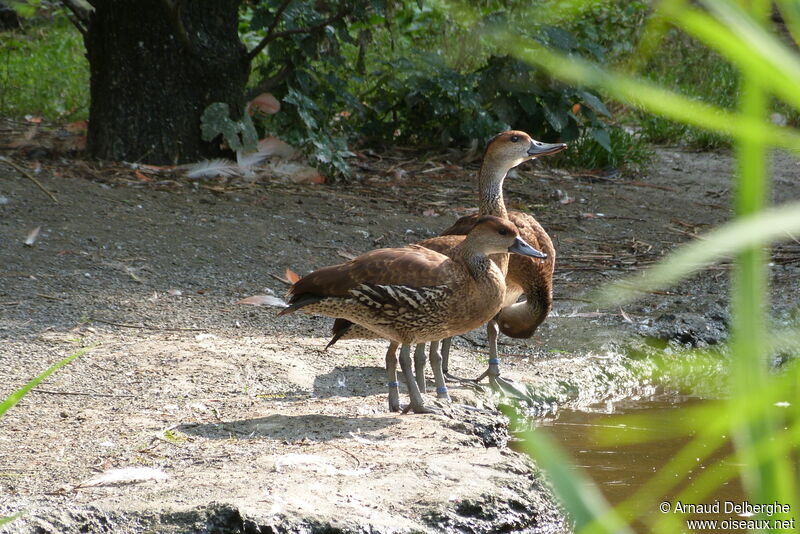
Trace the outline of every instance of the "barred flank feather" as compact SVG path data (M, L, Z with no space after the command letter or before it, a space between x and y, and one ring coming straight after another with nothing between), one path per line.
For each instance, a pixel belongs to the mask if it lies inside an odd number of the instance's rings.
M453 292L446 286L434 286L417 288L399 285L363 284L349 291L359 302L373 309L383 309L394 314L412 311L416 313L420 311L431 311L441 308L444 297Z

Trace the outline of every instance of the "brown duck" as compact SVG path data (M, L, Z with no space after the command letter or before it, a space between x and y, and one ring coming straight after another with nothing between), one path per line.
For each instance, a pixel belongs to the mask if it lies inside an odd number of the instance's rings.
M302 278L289 289L289 305L279 315L301 310L305 313L337 317L361 326L401 346L400 363L409 390L410 408L416 413L427 412L412 370L410 351L411 344L438 340L472 330L494 317L502 307L506 293L505 276L501 270L487 255L511 252L541 258L546 256L525 243L514 225L497 217L480 217L465 238L445 255L420 245L374 250L345 263L319 269ZM386 360L390 386L390 409L399 410L399 394L396 387L396 359Z
M443 253L457 244L482 215L492 215L511 220L518 228L522 237L534 247L546 253L548 258L544 261L515 255L499 257L496 261L501 269L506 273L507 290L503 309L495 319L487 324L490 354L489 367L477 380L489 376L491 382L516 392L506 381L499 380L499 360L497 356L497 329L512 337L530 337L550 312L552 301L552 277L555 259L555 250L550 238L535 218L523 212L507 212L503 198L503 184L508 171L523 162L538 157L557 153L567 148L566 143L549 144L538 142L522 131L508 131L497 135L488 142L478 174L479 213L462 217L439 237L423 241L418 244ZM442 370L447 371L451 338L446 338L442 344L442 354L437 342L432 342L430 356L439 398L448 398ZM374 333L343 320L334 322L332 345L339 339L376 337ZM418 386L423 392L425 388L424 374L425 356L424 347L418 346L414 356ZM397 345L391 342L386 357L388 361L395 358ZM522 293L526 298L523 302L516 303Z

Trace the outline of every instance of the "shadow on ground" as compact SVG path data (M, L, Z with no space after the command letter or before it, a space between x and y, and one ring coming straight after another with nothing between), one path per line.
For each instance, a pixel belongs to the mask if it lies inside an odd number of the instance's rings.
M315 397L324 398L343 396L367 396L385 394L387 390L387 381L385 369L381 367L369 366L348 365L335 367L329 372L317 375L314 379L313 388Z
M326 441L347 438L352 438L352 434L367 434L385 429L398 423L396 416L366 417L348 417L311 414L293 416L277 414L265 417L208 424L185 424L174 428L183 433L208 439L259 439L264 438L289 441L308 439L315 441Z

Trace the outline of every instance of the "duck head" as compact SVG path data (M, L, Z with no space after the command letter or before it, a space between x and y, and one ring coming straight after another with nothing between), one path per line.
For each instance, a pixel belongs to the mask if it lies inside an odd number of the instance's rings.
M487 255L510 252L537 258L547 258L546 254L532 247L520 237L518 230L515 225L508 221L494 216L484 216L479 218L467 237L475 249Z
M555 154L566 149L567 145L563 143L548 144L532 139L525 131L511 130L495 135L488 143L484 157L484 161L489 161L493 163L510 169L526 161L542 156Z

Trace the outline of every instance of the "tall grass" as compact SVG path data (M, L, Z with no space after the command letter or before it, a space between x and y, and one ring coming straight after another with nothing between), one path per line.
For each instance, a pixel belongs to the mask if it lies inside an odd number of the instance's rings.
M688 126L732 139L737 164L733 177L735 220L709 233L703 241L688 244L642 277L615 284L603 292L602 301L616 303L677 280L727 254L736 255L732 277L731 370L730 397L725 401L687 409L697 410L696 424L680 431L693 439L634 496L612 509L596 489L587 488L587 481L542 430L527 434L527 450L548 472L579 532L627 533L632 522L646 523L653 532L673 533L687 530L683 514L659 513L658 499L675 491L682 502L701 503L730 478L741 478L750 504L782 503L791 506L790 513L758 514L752 519L798 520L798 447L800 443L800 366L794 359L777 371L769 368L769 355L773 344L790 345L797 355L800 337L797 331L771 332L767 326L767 255L763 247L800 229L800 203L771 208L766 205L770 184L767 163L768 150L778 147L800 152L800 132L770 123L770 102L775 99L794 112L800 112L800 55L766 28L771 3L763 0L738 3L727 0L662 0L654 4L655 11L642 36L638 56L623 70L564 56L502 29L489 38L504 44L511 54L545 69L563 81L595 88L631 107L682 127ZM662 45L670 27L701 43L735 69L738 82L730 107L704 101L657 84L636 70ZM707 470L690 483L666 473L689 473L699 460L711 458L723 445L728 435L733 437L735 454L712 462ZM795 1L776 1L796 39L800 32L800 12ZM549 3L550 11L532 10L530 16L565 16L558 3ZM586 1L565 3L574 12L602 2ZM773 521L768 531L782 531ZM462 2L455 11L470 10Z
M89 70L81 35L70 23L63 14L57 11L51 20L35 22L25 21L26 27L24 31L19 30L0 32L0 116L20 117L28 114L42 116L51 120L72 120L88 118L89 88Z

